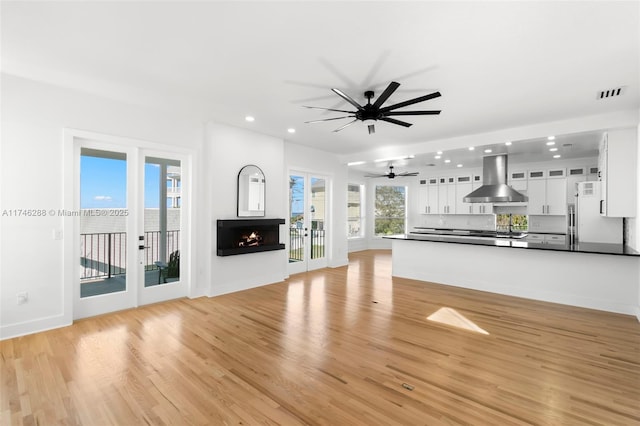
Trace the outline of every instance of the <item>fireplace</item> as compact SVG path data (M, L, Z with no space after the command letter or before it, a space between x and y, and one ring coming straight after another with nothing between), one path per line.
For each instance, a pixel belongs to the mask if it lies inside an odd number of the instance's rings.
M286 246L280 243L280 225L285 223L284 219L235 219L231 220L217 220L217 256L227 256L277 250L283 250Z

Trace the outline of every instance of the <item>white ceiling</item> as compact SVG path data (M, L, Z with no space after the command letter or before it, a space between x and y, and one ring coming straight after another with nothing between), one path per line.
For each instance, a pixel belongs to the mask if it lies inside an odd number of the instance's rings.
M188 115L203 121L212 120L253 130L343 155L388 146L408 146L435 140L551 121L639 108L640 2L331 2L128 2L2 2L2 71L9 73ZM443 96L406 109L442 109L440 116L405 117L413 125L410 129L378 121L375 134L369 136L364 125L353 125L338 133L331 132L347 121L305 125L305 121L342 115L303 108L302 104L342 109L349 106L329 90L337 87L363 103L363 91L371 89L379 94L393 79L402 85L387 103L395 103L438 90ZM626 85L623 97L596 101L597 91ZM257 118L252 124L243 120L247 114ZM286 133L291 126L296 134Z

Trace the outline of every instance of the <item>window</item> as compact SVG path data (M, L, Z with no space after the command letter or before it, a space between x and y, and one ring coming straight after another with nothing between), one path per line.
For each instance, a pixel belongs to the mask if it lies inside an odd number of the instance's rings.
M500 232L510 232L514 231L517 232L528 231L528 216L519 214L496 214L496 230Z
M379 236L405 233L406 213L406 187L402 186L376 186L375 191L375 235Z
M363 185L355 184L348 184L348 197L347 204L348 210L347 214L348 224L347 234L348 238L358 238L363 237L363 219L362 215L363 209L362 210L363 202Z

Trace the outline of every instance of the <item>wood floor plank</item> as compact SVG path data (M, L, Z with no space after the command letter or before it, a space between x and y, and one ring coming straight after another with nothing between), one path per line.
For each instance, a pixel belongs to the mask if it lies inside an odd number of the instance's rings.
M294 275L285 282L212 298L182 299L77 321L73 326L0 342L0 424L127 425L131 424L394 425L640 425L640 325L634 317L391 277L390 251L373 250L351 254L349 266ZM428 318L435 313L448 324Z

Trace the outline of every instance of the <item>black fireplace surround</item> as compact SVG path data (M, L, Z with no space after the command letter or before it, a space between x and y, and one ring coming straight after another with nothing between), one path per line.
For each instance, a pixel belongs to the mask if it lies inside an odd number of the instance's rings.
M286 245L279 242L280 232L279 226L285 223L285 219L233 219L229 220L217 220L217 256L227 256L260 252L279 250L283 250Z

